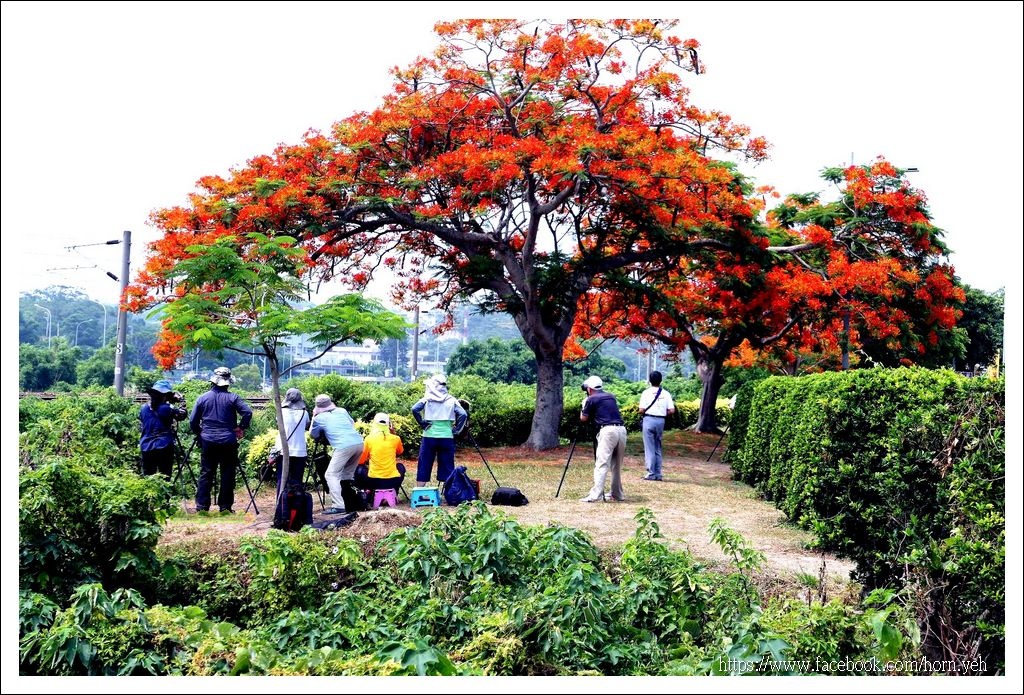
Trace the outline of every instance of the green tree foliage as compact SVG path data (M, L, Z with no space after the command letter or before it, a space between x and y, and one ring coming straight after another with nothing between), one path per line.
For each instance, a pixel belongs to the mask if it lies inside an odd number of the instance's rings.
M257 366L249 363L244 363L232 368L232 374L235 379L235 386L237 390L249 392L260 392L262 385L262 378L260 370Z
M405 321L375 301L356 294L336 296L319 305L299 309L294 305L308 292L302 278L307 266L305 251L295 246L295 240L285 236L271 238L259 233L250 233L245 239L222 237L212 244L189 246L186 257L174 258L165 272L165 280L179 287L182 292L157 310L165 317L161 343L157 348L167 362L172 362L182 350L197 347L215 351L230 350L250 355L263 355L269 366L278 432L284 430L280 389L281 374L302 365L297 363L282 371L283 338L292 335L309 335L312 343L321 347L321 355L334 346L348 341L379 340L404 335ZM283 442L282 481L287 479L291 455Z
M31 345L21 345L19 352L19 384L22 391L44 391L51 388L59 382L75 384L77 380L76 366L81 355L81 350L71 346L63 337L52 340L50 349L45 346L45 339L42 347Z
M1001 289L991 293L987 293L965 285L966 300L959 326L966 331L967 341L965 352L957 361L957 370L972 370L978 365L984 367L993 363L996 355L1002 350L1004 330L1004 310L1005 292Z
M78 363L76 367L77 383L84 387L96 386L101 387L112 386L114 382L115 349L113 345L108 345L94 351L87 359Z
M473 340L458 347L448 360L446 367L447 374L472 374L491 382L500 383L515 383L532 384L537 382L536 360L532 351L523 340L500 340L496 338L490 338L485 341Z
M77 347L93 349L101 346L103 339L104 317L104 305L93 300L80 289L66 286L51 286L44 289L23 293L19 296L19 343L47 344L47 327L46 312L37 307L41 306L50 311L50 340L63 335L73 347L77 330ZM116 328L116 307L108 306L106 310L107 317L107 340L112 339Z
M128 369L126 381L132 389L140 393L160 379L164 378L161 370L145 370L137 365L133 365Z
M626 372L626 365L621 359L604 356L597 345L597 341L584 341L583 347L587 350L587 355L582 359L565 362L565 368L568 373L566 379L567 383L577 385L588 376L593 375L599 376L604 380L622 379Z

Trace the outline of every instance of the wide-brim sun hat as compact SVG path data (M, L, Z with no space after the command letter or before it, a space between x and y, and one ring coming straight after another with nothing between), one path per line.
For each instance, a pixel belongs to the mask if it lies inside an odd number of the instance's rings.
M217 386L228 386L232 384L234 380L234 378L229 368L225 367L220 367L215 369L210 379L211 383Z

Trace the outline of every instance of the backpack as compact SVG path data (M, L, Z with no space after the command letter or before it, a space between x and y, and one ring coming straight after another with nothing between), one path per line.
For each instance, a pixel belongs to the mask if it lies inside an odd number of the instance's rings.
M449 477L444 483L443 494L447 503L452 506L456 506L464 502L472 501L479 498L472 483L467 474L467 470L465 466L457 466Z
M492 495L491 505L517 506L523 506L528 504L528 500L524 494L517 488L511 487L498 487Z
M273 524L274 528L289 531L299 531L302 527L313 523L313 500L312 496L301 483L288 483L276 509Z

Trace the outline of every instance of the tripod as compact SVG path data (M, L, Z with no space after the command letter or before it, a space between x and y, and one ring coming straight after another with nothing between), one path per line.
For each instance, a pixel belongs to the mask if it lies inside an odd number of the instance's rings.
M243 462L241 458L239 458L237 466L238 471L241 472L245 486L250 498L250 504L246 508L247 512L251 504L257 516L259 512L255 499L255 494L250 486L248 476Z
M239 457L236 466L236 471L241 473L250 501L245 510L246 512L251 505L257 515L260 513L255 500L255 493L250 485L249 480L243 460ZM219 487L219 476L213 475L211 470L212 483L211 498L216 498ZM189 454L199 439L199 435L196 435L189 450ZM220 461L216 467L222 467L226 464ZM198 484L193 475L193 481ZM192 470L189 468L190 474Z
M495 483L497 487L501 487L493 471L489 465L472 433L467 426L466 431L466 435L476 450L480 457Z
M556 491L555 498L558 498L564 480L577 443L577 438L578 437L574 436L571 446L570 450L560 482L558 487Z
M187 471L194 488L197 484L197 480L194 472L191 466L191 454L196 445L197 437L194 436L187 450L185 448L179 435L179 429L175 425L174 432L175 441L174 448L175 458L177 462L177 468L171 482L172 489L177 489L178 482L181 482L184 488L183 471Z
M726 435L729 429L729 425L727 425L723 431L719 439L716 443L705 462L709 462Z
M326 444L319 440L316 440L307 460L307 464L304 483L308 489L316 491L321 503L322 512L326 507L326 481L321 472L317 470L316 461L318 457L326 454Z

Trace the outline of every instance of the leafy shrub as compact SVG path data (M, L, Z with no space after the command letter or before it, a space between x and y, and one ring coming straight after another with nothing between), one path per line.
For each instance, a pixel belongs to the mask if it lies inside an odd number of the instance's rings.
M431 509L421 527L397 531L383 541L383 552L363 560L355 542L312 530L222 542L220 553L198 543L173 550L153 598L168 603L194 602L198 605L145 605L141 593L120 590L109 594L96 583L79 586L62 606L26 590L21 597L21 672L49 674L294 675L381 675L670 674L719 672L727 657L743 663L775 664L792 654L862 658L896 648L902 656L914 656L904 617L892 597L870 598L861 605L770 603L763 612L749 575L758 562L757 552L720 522L711 531L732 559L732 571L710 572L686 552L669 549L648 509L637 513L638 530L618 559L603 560L584 532L562 526L528 527L479 503L454 510Z
M729 455L734 470L801 525L815 530L819 543L857 561L857 573L867 586L900 588L911 581L926 596L925 649L970 659L979 655L998 671L1003 660L1005 541L1004 383L965 379L951 372L903 368L768 379L755 386L745 430L734 430ZM940 634L958 635L950 642Z
M93 472L85 465L65 459L53 458L44 461L35 470L21 466L19 486L19 564L21 589L41 592L58 599L64 600L74 586L84 581L101 581L110 587L129 586L160 569L154 550L160 535L162 523L172 509L165 482L157 476L143 478L130 471L110 469Z
M129 399L117 396L110 391L97 395L68 395L48 401L29 398L19 400L19 449L22 463L30 466L54 456L71 458L86 463L90 468L99 469L121 468L139 471L139 406Z

